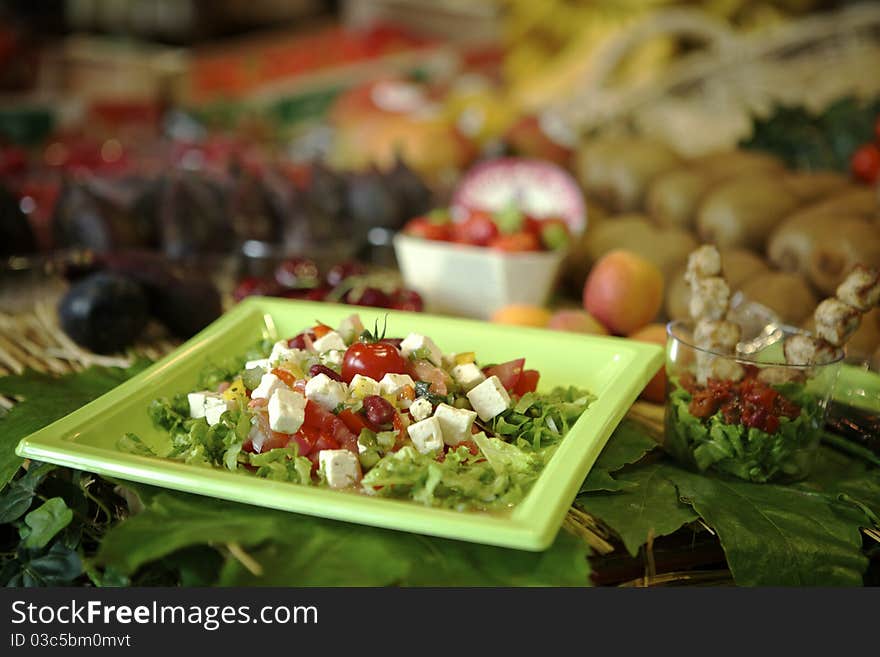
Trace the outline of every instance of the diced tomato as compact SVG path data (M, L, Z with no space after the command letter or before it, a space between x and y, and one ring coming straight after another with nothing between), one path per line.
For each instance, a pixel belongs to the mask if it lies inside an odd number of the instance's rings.
M461 442L452 449L456 449L459 447L466 447L470 453L470 454L475 456L479 454L480 452L479 448L476 443L472 440L466 440Z
M410 376L417 381L424 381L430 383L430 390L436 394L445 396L448 392L448 386L451 380L446 372L424 359L417 359L408 362L407 369Z
M452 237L451 223L440 223L433 221L427 217L419 217L408 222L405 226L403 232L408 235L425 239L439 241L449 241Z
M320 437L319 431L311 427L304 426L291 437L297 444L300 456L308 456L314 449Z
M347 449L357 454L357 437L340 418L310 400L306 402L304 425L318 430L321 435L335 441L339 448Z
M454 225L453 230L453 236L455 241L478 246L486 246L499 235L499 229L489 213L477 210L472 210L466 220Z
M530 232L519 232L507 235L501 235L492 240L488 245L492 248L507 252L532 252L541 250L541 243L539 238L534 234Z
M270 371L288 386L291 387L296 383L296 377L292 373L284 369L280 368L274 368Z
M397 451L402 447L406 440L408 435L406 429L409 423L407 419L401 413L396 413L392 421L392 425L395 431L397 431L397 438L392 451Z
M488 377L495 375L499 378L503 386L510 392L514 393L522 375L525 359L521 358L483 369L484 374Z
M316 339L323 337L329 333L334 330L331 327L320 323L314 327L313 327L312 331L314 334Z
M361 430L366 429L374 430L366 418L358 413L356 413L350 409L344 409L337 416L346 426L349 430L356 435L360 435Z
M251 432L249 439L249 451L256 453L260 453L268 451L272 449L286 447L291 438L290 434L283 433L272 431L269 425L268 416L264 413L258 413L254 416L256 419L256 430Z
M320 451L326 449L331 449L333 450L341 448L339 444L333 437L325 435L321 435L315 445L315 450Z
M535 392L540 378L540 373L536 370L523 370L520 378L514 389L514 394L521 396L531 392Z

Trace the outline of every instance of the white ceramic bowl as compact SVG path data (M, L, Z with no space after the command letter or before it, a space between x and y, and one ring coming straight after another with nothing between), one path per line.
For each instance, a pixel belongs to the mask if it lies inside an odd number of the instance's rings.
M394 239L395 254L407 288L416 290L423 298L428 312L487 319L498 309L511 304L544 305L551 291L565 255L563 251L544 252L508 253L486 248L423 239L398 233Z

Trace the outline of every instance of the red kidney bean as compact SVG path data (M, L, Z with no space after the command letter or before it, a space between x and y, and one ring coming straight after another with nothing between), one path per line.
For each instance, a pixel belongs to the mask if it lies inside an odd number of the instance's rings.
M371 395L364 398L363 403L363 408L366 416L369 421L377 425L382 425L391 423L396 413L394 406L381 396L375 395Z
M310 367L309 371L309 375L313 377L319 374L323 373L330 378L335 381L343 381L342 377L337 373L331 369L323 365L319 364L315 364Z

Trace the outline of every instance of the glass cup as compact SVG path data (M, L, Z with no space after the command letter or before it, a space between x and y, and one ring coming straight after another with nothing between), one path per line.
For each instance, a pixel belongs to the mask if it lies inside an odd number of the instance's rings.
M713 472L757 483L797 481L808 476L815 460L825 420L826 409L836 383L843 355L842 349L823 365L785 363L781 341L795 331L783 329L776 340L746 355L722 354L698 347L694 343L691 322L669 322L667 329L665 432L665 449L678 461L699 472Z

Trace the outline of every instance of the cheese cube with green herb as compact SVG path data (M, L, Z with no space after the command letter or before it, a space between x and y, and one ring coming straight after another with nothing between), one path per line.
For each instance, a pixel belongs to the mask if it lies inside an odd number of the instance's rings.
M417 422L424 420L431 416L434 410L431 402L427 398L421 397L413 401L408 410L413 419Z
M289 348L286 340L281 340L274 344L268 360L270 365L273 365L283 361L296 360L301 350L293 348Z
M481 420L486 421L490 420L509 408L511 401L510 397L497 375L493 375L469 391L466 395L472 407L477 413Z
M453 446L457 445L463 441L471 438L471 429L477 417L477 413L473 411L465 409L459 409L445 403L441 403L434 412L434 416L439 422L444 441L448 445Z
M259 359L247 361L245 364L245 370L254 369L260 369L265 371L270 369L270 360L267 358L263 359Z
M353 377L349 386L350 395L357 399L362 399L372 395L379 395L381 391L380 383L372 378L359 374Z
M412 424L407 427L407 431L415 447L420 453L425 454L436 450L442 448L444 441L442 432L439 421L436 417L430 417L426 419Z
M336 489L347 488L356 484L359 478L360 467L357 456L349 450L341 449L324 449L319 452L319 469L323 473L329 487Z
M324 373L320 373L307 381L305 391L306 397L328 410L332 411L340 404L344 402L348 395L348 390L345 383L333 380Z
M251 399L269 399L276 390L289 387L279 378L275 374L268 372L263 375L257 388L252 391Z
M212 394L205 397L204 408L205 413L204 416L208 424L212 426L218 423L222 414L235 406L234 401L225 399L220 394Z
M332 350L340 350L344 351L347 348L345 342L340 334L335 331L329 331L328 333L313 341L313 348L319 353L323 353Z
M196 419L205 417L205 404L206 396L213 393L206 391L189 393L187 397L190 409L190 417Z
M415 387L413 379L409 375L392 373L386 373L380 381L380 385L381 393L390 396L395 397L407 386Z
M341 321L337 332L340 334L347 344L354 342L364 331L364 327L360 318L359 315L355 314L346 318Z
M423 335L414 333L411 333L401 342L400 349L404 357L409 358L419 358L428 360L433 364L438 367L442 365L442 352L431 339Z
M276 390L268 402L269 425L272 430L277 432L291 434L299 430L304 421L305 413L306 399L298 392L286 388Z
M486 379L485 375L475 363L464 363L466 364L457 365L452 368L450 372L453 379L466 393Z

